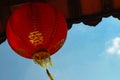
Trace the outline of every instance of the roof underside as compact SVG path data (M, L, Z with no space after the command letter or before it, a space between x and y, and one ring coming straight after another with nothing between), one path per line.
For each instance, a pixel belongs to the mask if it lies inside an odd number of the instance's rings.
M53 5L54 6L61 11L64 15L66 19L68 25L68 29L70 29L72 26L72 24L77 23L83 22L84 24L92 26L96 26L102 19L103 17L107 17L112 16L117 18L120 19L120 0L0 0L0 19L2 26L2 27L4 31L2 31L0 30L1 31L0 34L0 43L4 42L6 38L5 37L5 30L8 19L12 13L12 9L17 7L18 5L23 4L27 2L32 2L37 1L42 2L46 2Z

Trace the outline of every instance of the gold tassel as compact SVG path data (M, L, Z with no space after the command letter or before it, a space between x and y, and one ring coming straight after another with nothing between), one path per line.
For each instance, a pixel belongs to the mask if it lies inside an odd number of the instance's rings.
M50 80L54 80L53 76L51 74L47 68L46 71L46 72L48 76L50 79Z
M39 64L41 67L46 68L46 72L48 76L50 79L50 80L54 80L53 76L51 74L47 68L50 66L52 66L52 61L50 57L50 53L46 50L40 50L42 51L35 52L32 57L35 63Z
M41 51L34 53L32 57L35 63L39 64L40 66L44 68L49 68L47 67L52 66L52 61L50 55L50 54L47 50L45 51Z

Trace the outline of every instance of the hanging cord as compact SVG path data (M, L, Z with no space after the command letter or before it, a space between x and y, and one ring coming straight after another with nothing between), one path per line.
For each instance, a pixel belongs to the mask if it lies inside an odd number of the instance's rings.
M48 76L50 79L50 80L54 80L53 76L51 74L47 68L46 67L46 72Z

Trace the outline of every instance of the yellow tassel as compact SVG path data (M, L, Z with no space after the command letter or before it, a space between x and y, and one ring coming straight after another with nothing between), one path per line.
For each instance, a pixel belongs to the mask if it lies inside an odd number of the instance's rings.
M46 72L48 76L50 79L50 80L54 80L54 79L51 74L47 68L50 66L52 66L52 62L50 57L50 53L46 50L40 50L42 51L35 52L32 57L35 63L39 64L41 67L46 68Z
M53 76L51 74L47 68L46 71L46 72L48 76L50 79L50 80L54 80Z
M47 67L52 66L52 61L50 57L50 53L47 51L40 51L35 53L34 52L32 59L33 57L34 62L39 64L40 66L44 68L49 68Z

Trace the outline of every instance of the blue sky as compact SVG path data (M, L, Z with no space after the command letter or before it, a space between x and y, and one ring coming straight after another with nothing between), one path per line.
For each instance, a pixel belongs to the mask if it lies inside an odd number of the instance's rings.
M49 68L50 72L52 73L55 78L55 80L120 80L120 75L119 77L120 71L120 22L119 20L112 17L108 17L110 18L103 18L102 22L101 22L95 27L90 27L82 23L78 24L74 24L72 28L68 31L68 34L67 39L64 45L56 54L52 56L53 65L55 65L53 67ZM41 68L40 66L35 64L32 60L28 59L26 59L18 55L13 51L12 50L6 41L1 45L0 46L0 80L49 80L49 79L45 72L45 69Z

